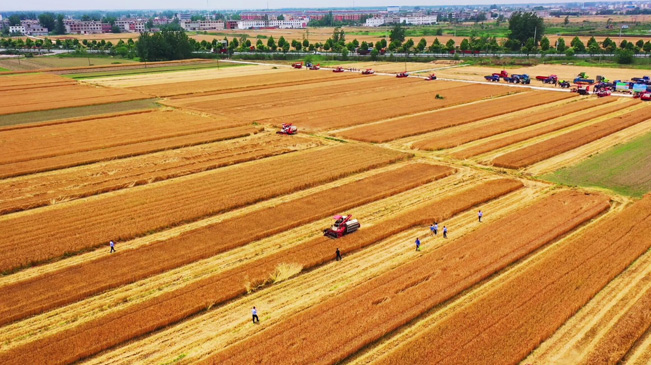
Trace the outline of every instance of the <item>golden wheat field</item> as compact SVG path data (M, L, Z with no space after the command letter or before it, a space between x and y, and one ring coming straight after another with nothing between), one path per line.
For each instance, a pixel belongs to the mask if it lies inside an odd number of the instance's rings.
M651 358L651 196L629 195L607 186L575 186L550 182L545 176L592 161L597 155L612 156L604 170L637 169L636 180L651 180L649 148L633 156L607 152L633 143L651 131L651 107L635 98L585 96L558 90L478 84L483 69L451 68L441 74L458 81L426 81L416 75L407 78L259 65L197 72L106 77L77 82L52 74L7 76L0 87L0 112L6 122L0 129L0 344L0 364L190 364L388 364L554 364L647 364ZM154 109L74 117L29 121L31 114L144 99L156 100ZM337 217L351 215L360 225L343 226L342 237L323 236ZM393 72L395 65L366 63L352 66ZM280 134L283 123L294 123L297 134ZM426 70L434 66L409 64L410 70Z

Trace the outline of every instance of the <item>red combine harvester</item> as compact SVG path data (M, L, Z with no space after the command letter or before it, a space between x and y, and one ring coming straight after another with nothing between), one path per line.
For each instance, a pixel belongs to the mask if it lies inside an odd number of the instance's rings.
M292 67L297 69L301 69L303 65L303 62L296 62L298 63L294 63L293 62Z
M426 81L430 81L438 79L437 78L435 74L431 74L425 78Z
M292 135L296 134L298 131L297 127L295 126L291 123L283 123L280 131L277 131L277 134Z
M344 72L344 69L341 67L339 66L334 69L333 68L333 72Z
M318 65L313 65L308 69L313 70L320 70L320 64L316 64Z
M375 73L376 72L372 69L367 69L361 72L364 75L371 75Z
M506 82L509 77L509 75L507 71L503 70L499 73L494 73L491 75L499 77L500 78L504 79Z
M651 101L651 92L645 92L640 95L640 99L644 101Z
M354 232L358 230L361 226L359 222L355 219L351 219L353 215L347 215L345 216L339 215L334 216L335 222L332 227L324 230L324 236L326 236L335 239Z
M611 91L606 89L602 90L601 90L596 93L598 97L604 97L609 96L611 95Z
M398 78L404 78L408 77L408 73L406 72L403 72L399 73L395 76Z

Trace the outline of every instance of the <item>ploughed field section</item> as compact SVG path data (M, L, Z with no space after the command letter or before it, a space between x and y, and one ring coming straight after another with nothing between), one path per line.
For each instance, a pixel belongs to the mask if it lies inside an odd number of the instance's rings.
M542 258L514 273L512 278L446 318L438 324L415 339L404 344L379 362L396 364L429 362L445 364L450 363L516 363L522 360L545 339L551 335L605 286L651 247L651 197L647 197L609 218L602 220L589 227L584 231L542 254ZM642 298L640 302L625 312L599 340L593 351L583 359L577 351L570 362L580 364L618 364L638 338L648 330L650 323L647 309L643 309L643 304L648 304L648 298Z
M400 193L454 173L453 168L424 164L410 164L398 169L382 173L302 198L193 230L181 235L134 250L129 250L13 285L0 288L0 295L12 299L0 304L0 324L78 300L90 295L200 260L217 254L325 217L347 209ZM56 292L48 290L51 286L63 282L68 284L64 287L59 285ZM109 278L96 274L106 270L112 271ZM339 199L328 199L336 195Z
M566 191L552 195L482 227L455 241L425 254L416 260L390 271L347 292L308 309L256 335L225 349L203 363L240 364L252 358L264 363L278 363L289 357L295 363L327 364L342 361L424 313L559 237L609 208L607 197ZM429 222L436 219L437 203L421 210L412 212L412 217ZM495 181L505 184L518 182L506 180Z
M506 97L493 99L449 109L402 118L381 123L368 125L350 129L335 133L340 136L361 141L380 143L460 125L469 123L488 118L573 97L573 95L565 93L530 91ZM467 102L479 100L475 91L477 86L466 86L450 90L460 100ZM501 90L504 94L494 93L492 97L504 95L508 88L497 87L482 85L488 93L493 89Z
M142 155L136 157L120 159L73 168L60 170L45 174L32 175L11 179L0 180L0 215L108 192L196 173L230 165L291 152L321 145L318 141L297 137L290 139L281 136L264 134L253 137L214 143Z
M147 99L152 97L142 93L122 89L116 89L83 85L60 78L66 81L58 81L55 76L49 75L38 81L34 81L38 76L10 76L2 77L2 84L0 88L0 115L55 109L70 107L105 104L132 100Z
M0 270L6 271L73 253L94 248L106 243L109 239L122 241L247 205L338 179L345 176L405 159L408 154L362 145L338 145L280 156L224 168L105 195L77 204L70 202L48 209L0 221L0 231L8 232L0 247L6 253L0 261ZM346 160L345 164L333 165L332 161Z
M346 253L361 249L409 228L429 222L433 219L443 220L485 202L521 188L522 182L510 180L494 180L486 182L433 202L423 207L391 219L383 224L368 230L363 229L352 235L336 241L321 237L220 273L152 299L79 326L15 348L0 355L0 361L4 363L41 362L71 362L98 352L133 338L182 320L191 315L206 310L206 303L217 305L246 293L246 282L256 286L264 285L279 264L286 263L296 264L306 270L330 261L336 246Z

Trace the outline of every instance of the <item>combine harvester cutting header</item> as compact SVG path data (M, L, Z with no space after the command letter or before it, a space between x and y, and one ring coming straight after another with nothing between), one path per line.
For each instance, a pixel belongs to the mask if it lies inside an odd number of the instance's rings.
M356 231L361 227L360 223L355 219L351 219L353 215L334 215L335 223L329 228L324 230L324 236L329 237L334 239L344 237L342 236L347 235Z

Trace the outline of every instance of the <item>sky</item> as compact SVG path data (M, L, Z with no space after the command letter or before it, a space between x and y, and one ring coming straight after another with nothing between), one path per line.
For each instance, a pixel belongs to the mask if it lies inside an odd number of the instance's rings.
M25 0L20 1L10 0L0 0L0 11L74 10L156 9L205 9L214 10L237 9L272 9L294 7L298 8L337 7L384 7L393 5L400 6L413 6L422 5L427 6L450 5L475 5L508 4L517 3L526 4L546 2L550 3L575 2L577 1L551 0L463 0L459 1L443 0L309 0L237 0L233 1L223 0L140 0L136 1L130 0Z

